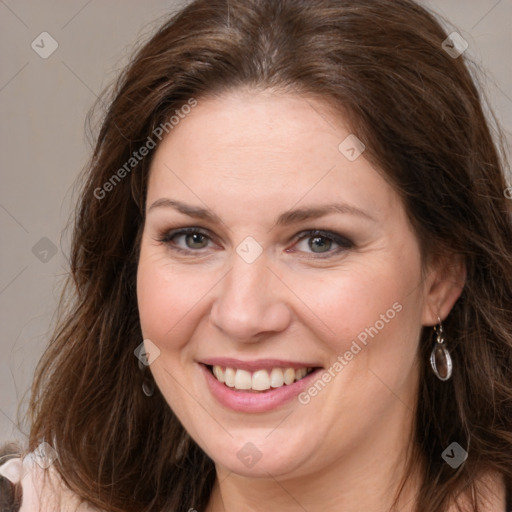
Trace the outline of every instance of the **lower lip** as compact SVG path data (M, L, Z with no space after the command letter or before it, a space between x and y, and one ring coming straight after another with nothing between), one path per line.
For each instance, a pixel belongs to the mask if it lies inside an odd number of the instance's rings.
M262 392L247 392L235 390L218 381L204 364L199 364L201 370L205 376L208 387L215 398L224 406L232 410L239 412L244 412L257 413L270 411L277 408L294 399L305 389L310 385L310 383L321 369L316 369L305 377L300 380L288 385Z

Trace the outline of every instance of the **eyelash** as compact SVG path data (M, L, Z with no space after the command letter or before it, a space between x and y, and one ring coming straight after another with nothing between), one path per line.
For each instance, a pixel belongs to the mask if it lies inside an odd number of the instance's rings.
M330 240L339 246L337 249L331 250L325 253L316 253L319 254L325 254L328 256L309 256L306 258L315 259L326 259L354 247L354 243L347 238L333 232L315 229L316 230L308 230L298 233L293 239L294 245L302 240L310 238L321 238ZM204 249L184 249L177 246L173 240L178 236L194 234L198 234L207 238L212 241L214 241L205 230L195 227L189 227L165 232L156 239L159 242L166 244L171 250L185 254L189 254L202 251Z

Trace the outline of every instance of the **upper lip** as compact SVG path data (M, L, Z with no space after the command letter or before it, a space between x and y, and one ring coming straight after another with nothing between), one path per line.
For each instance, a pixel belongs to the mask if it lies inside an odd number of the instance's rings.
M283 368L292 368L296 369L305 368L316 368L322 366L316 363L310 363L272 359L261 359L246 361L233 358L212 357L200 360L199 362L208 366L216 366L227 367L237 369L241 369L249 371L254 371L262 369Z

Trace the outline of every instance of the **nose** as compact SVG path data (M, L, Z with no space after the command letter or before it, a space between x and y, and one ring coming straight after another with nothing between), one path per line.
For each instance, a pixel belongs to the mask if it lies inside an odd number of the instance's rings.
M265 334L283 332L291 322L292 313L287 303L287 295L289 291L270 269L264 253L254 262L248 263L234 253L232 269L219 284L218 293L210 313L211 323L229 339L247 343L259 341Z

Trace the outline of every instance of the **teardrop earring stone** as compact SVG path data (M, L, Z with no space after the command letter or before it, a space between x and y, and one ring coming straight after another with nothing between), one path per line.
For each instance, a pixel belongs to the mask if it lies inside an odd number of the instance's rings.
M154 384L153 382L148 380L144 380L142 384L142 389L145 395L149 397L153 395L154 393Z
M452 373L452 362L450 354L446 347L440 344L436 344L432 351L430 358L431 365L433 370L436 375L440 380L445 381L451 377Z

